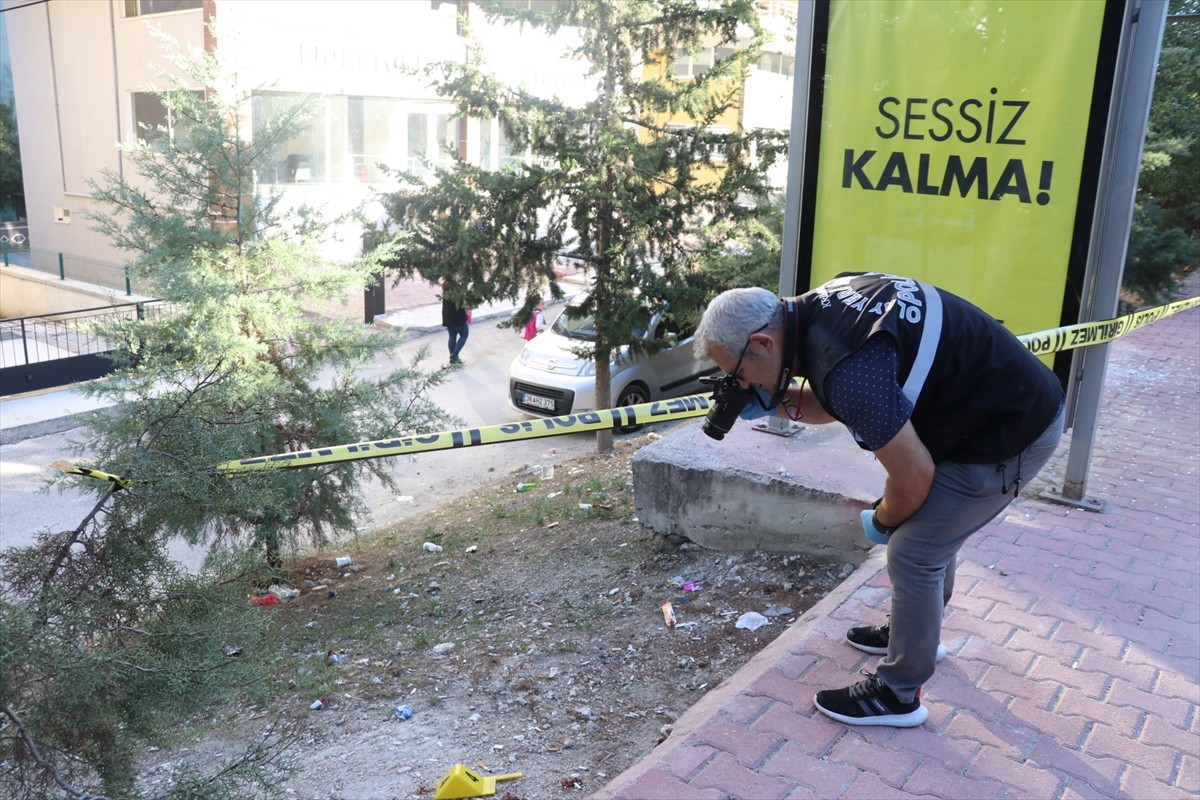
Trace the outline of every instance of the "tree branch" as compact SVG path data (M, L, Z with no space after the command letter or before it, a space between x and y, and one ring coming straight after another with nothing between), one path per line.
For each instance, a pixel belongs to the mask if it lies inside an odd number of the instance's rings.
M19 737L36 764L48 773L56 784L64 791L77 800L108 800L106 796L94 794L86 790L75 787L67 782L59 773L55 767L42 756L37 745L20 719L18 714L7 705L1 705L0 710L13 724L17 730Z
M93 520L115 493L121 489L117 485L112 485L107 493L102 497L74 530L60 548L54 560L42 578L42 588L41 592L43 604L50 589L51 583L68 556L72 547L79 542L84 530ZM45 623L48 618L48 614L43 607L41 622Z

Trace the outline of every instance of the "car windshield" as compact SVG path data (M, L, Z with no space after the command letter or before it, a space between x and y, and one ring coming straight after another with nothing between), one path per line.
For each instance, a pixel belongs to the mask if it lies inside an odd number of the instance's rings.
M567 338L576 339L581 339L585 342L594 342L596 337L596 322L595 315L589 314L585 317L579 317L570 313L584 304L584 295L570 302L550 327L551 331ZM640 338L646 337L646 327L639 325L634 328L634 338ZM647 318L652 317L653 313L649 308L646 312Z
M595 337L595 320L593 315L571 318L569 308L558 315L551 328L554 333L570 338L592 341Z
M560 313L550 329L557 334L569 338L590 341L594 341L596 334L595 320L593 315L571 318L567 309ZM645 329L641 326L637 326L633 332L634 337L641 338L645 335ZM570 305L577 305L575 302Z

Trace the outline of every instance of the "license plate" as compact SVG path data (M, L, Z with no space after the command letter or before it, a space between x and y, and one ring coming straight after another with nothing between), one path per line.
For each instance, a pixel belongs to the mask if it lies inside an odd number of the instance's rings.
M556 410L555 402L553 399L527 393L522 393L521 398L522 404L528 406L551 412Z

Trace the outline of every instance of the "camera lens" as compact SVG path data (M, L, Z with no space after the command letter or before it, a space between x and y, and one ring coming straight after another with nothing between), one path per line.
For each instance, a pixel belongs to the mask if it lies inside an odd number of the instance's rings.
M727 427L720 427L719 423L715 423L712 419L706 418L702 425L702 431L711 438L718 441L722 440L731 428L731 424ZM710 417L712 413L710 410Z
M712 382L713 388L713 404L705 418L702 428L704 433L715 440L720 441L729 432L750 399L750 393L739 385L733 376L727 375Z

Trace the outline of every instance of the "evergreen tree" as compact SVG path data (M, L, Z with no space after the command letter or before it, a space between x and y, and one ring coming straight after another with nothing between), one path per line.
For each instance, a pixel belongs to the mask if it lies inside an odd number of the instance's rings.
M773 204L768 197L759 201L760 217L739 221L739 229L729 240L710 242L701 258L707 276L721 289L756 286L777 289L780 279L781 253L784 222L784 210L782 204Z
M7 103L0 103L0 218L18 219L18 195L23 194L23 181L19 141L14 105Z
M1122 284L1144 304L1153 305L1171 300L1179 290L1183 277L1195 267L1200 254L1200 243L1189 237L1182 227L1165 224L1163 210L1153 198L1144 198L1135 204Z
M1195 189L1200 179L1200 21L1200 0L1172 0L1158 65L1139 182L1138 201L1135 208L1123 281L1125 288L1147 303L1161 302L1176 293L1183 277L1196 267L1200 252L1200 200Z
M250 646L235 658L224 648L251 641L262 610L248 608L246 592L275 574L283 553L354 531L362 481L370 475L392 486L390 473L376 461L226 477L210 469L219 461L327 445L441 430L454 422L430 402L427 391L446 371L423 372L418 359L378 381L361 378L361 367L387 354L400 340L359 325L311 316L304 306L360 292L379 268L370 257L354 264L330 264L318 251L332 224L307 208L285 214L280 197L257 191L254 169L305 123L304 107L247 125L251 95L220 70L213 55L177 52L178 73L158 95L168 112L171 130L145 131L144 141L125 151L132 179L109 172L92 188L105 211L91 215L95 225L131 255L130 269L158 292L163 302L103 332L118 348L116 373L86 390L115 402L111 413L93 420L84 445L98 468L132 481L125 490L87 478L70 479L98 496L94 509L74 530L43 533L34 547L0 553L0 777L6 797L91 796L82 786L97 785L114 797L136 796L134 745L229 687L266 673ZM170 797L242 796L237 776L262 768L270 748L251 751L227 771L175 784ZM209 544L210 554L198 575L181 570L168 556L167 544L175 536Z
M703 303L719 286L699 267L698 260L739 235L760 210L743 199L766 196L766 171L784 151L787 139L780 132L725 130L721 125L737 109L747 72L760 56L764 38L752 0L583 0L519 8L517 3L482 1L487 20L533 27L552 35L572 31L579 36L570 57L589 65L595 98L577 106L502 84L488 69L478 47L465 62L434 65L427 72L438 93L454 101L463 116L486 120L496 118L517 152L529 149L531 161L492 171L457 160L428 186L407 174L411 188L384 198L397 234L389 246L400 277L418 274L428 280L455 279L457 299L470 305L498 297L563 296L553 269L557 258L568 257L586 265L593 283L587 300L575 313L595 316L595 342L578 353L595 361L598 406L612 406L611 362L623 349L644 346L635 334L652 304L669 303L683 329L696 322ZM712 67L678 79L670 67L677 55L709 53L718 54ZM598 433L598 449L611 450L612 433ZM530 298L517 321L533 310Z
M191 541L251 536L274 566L287 546L323 544L331 534L354 531L360 483L369 474L390 485L390 472L381 461L365 461L287 471L264 471L231 480L204 468L223 460L439 430L454 423L428 400L428 389L445 379L445 368L426 375L415 363L375 381L359 377L360 369L396 348L401 336L373 330L354 322L308 314L306 308L357 296L381 269L373 255L351 264L334 263L321 254L322 241L346 224L348 215L329 220L311 208L284 210L281 194L259 191L254 174L304 126L311 101L255 122L251 137L246 126L253 94L220 70L217 59L202 53L179 57L179 72L160 96L176 131L130 148L126 156L143 180L136 183L107 172L94 195L107 209L91 217L96 227L134 256L130 266L136 276L156 289L163 306L108 333L123 346L115 376L88 387L96 394L124 402L120 413L97 422L91 447L110 471L132 478L141 488L119 496L121 513Z

